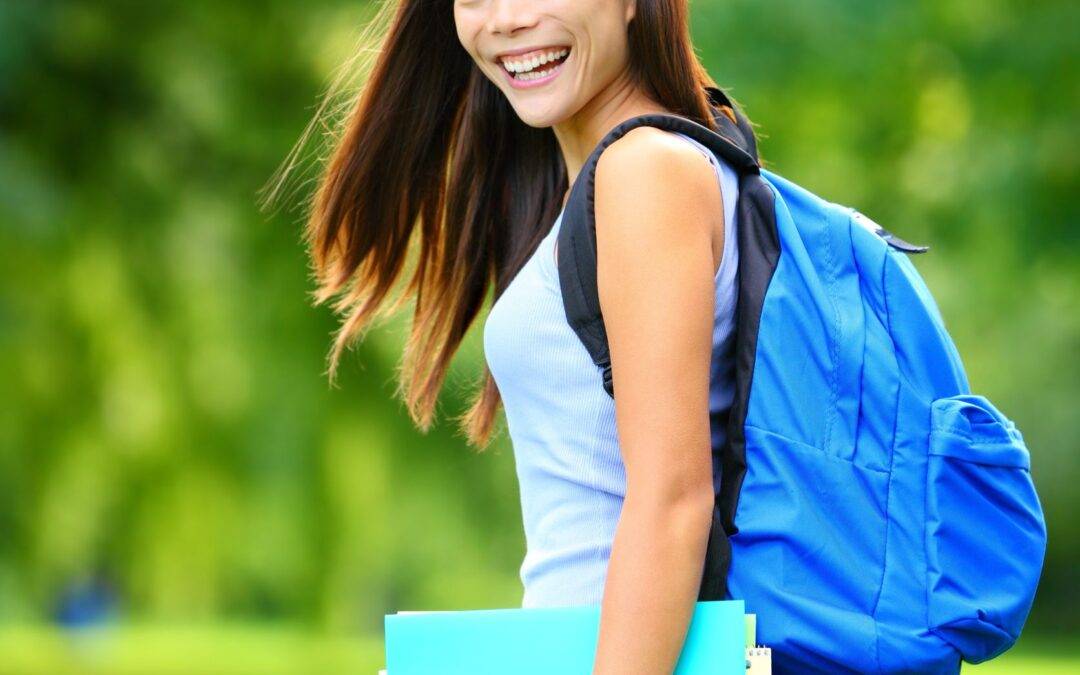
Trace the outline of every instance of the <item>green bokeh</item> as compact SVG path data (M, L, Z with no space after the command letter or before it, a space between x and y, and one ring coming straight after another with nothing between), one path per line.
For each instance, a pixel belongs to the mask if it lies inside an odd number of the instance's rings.
M371 6L355 1L233 2L0 2L0 245L6 270L0 296L0 672L138 672L133 663L159 663L147 672L237 672L369 672L378 665L383 614L400 609L476 608L520 605L518 570L524 546L512 453L504 434L487 454L473 454L447 419L463 410L483 363L477 325L455 362L440 407L440 424L426 435L416 431L392 393L407 315L378 328L343 362L339 389L329 388L323 369L335 320L327 308L313 308L297 210L260 214L256 194L303 130L335 67L345 59ZM1080 219L1077 208L1078 4L1062 0L1023 3L1000 0L695 0L692 4L694 41L711 74L757 123L768 167L832 200L857 207L900 236L933 249L913 260L934 293L977 393L989 396L1023 431L1048 524L1050 542L1039 596L1016 651L982 668L986 673L1075 667L1078 591L1080 447ZM115 628L96 639L49 628L64 597L95 581L116 593Z

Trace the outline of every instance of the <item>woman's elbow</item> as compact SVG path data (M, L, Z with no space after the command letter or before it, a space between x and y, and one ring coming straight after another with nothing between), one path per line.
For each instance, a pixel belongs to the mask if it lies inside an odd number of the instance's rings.
M680 518L686 523L686 527L700 537L707 539L712 525L715 502L715 498L711 484L708 490L700 490L689 493L681 500L677 501L673 509L673 518Z
M632 513L638 513L657 528L673 534L677 533L692 537L708 537L712 522L715 500L712 485L705 488L689 488L662 491L654 490L636 492L628 487L624 508Z

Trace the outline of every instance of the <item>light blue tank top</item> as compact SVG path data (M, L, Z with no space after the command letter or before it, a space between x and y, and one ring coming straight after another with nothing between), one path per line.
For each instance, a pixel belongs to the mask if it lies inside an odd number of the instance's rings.
M550 231L490 310L483 327L484 354L501 395L514 454L527 550L519 572L524 588L522 607L563 606L601 603L610 552L626 489L626 478L617 435L614 401L604 392L600 371L567 322L560 291L554 246L562 218L561 212ZM721 186L726 226L722 262L715 276L716 293L709 407L714 448L726 438L726 423L733 396L733 348L738 259L735 206L739 187L735 171L705 146L679 132L670 132L688 141L705 154L714 167ZM719 469L714 467L714 486L719 488Z

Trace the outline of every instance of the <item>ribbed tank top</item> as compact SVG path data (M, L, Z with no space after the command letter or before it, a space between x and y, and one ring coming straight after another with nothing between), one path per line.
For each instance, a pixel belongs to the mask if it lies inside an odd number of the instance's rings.
M524 589L522 607L564 606L601 603L609 557L626 490L626 477L617 434L614 402L603 389L600 371L567 322L560 290L554 247L562 218L561 212L547 235L490 310L483 326L484 355L501 394L516 466L526 546L519 573ZM722 262L715 275L715 306L709 404L713 447L724 441L728 414L733 396L733 343L738 260L735 207L738 191L737 175L728 163L691 137L669 131L701 150L713 165L721 186L726 230ZM719 472L714 468L714 486L719 487Z

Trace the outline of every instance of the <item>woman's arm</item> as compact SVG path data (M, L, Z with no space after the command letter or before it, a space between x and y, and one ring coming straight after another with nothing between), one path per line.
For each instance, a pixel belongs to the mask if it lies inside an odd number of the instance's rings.
M713 168L699 151L683 141L651 127L636 128L606 149L597 166L595 203L598 257L598 286L611 354L618 435L627 476L627 492L613 544L604 594L594 674L670 674L678 661L699 591L714 501L708 399L715 297L712 238L723 213L720 188Z

